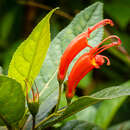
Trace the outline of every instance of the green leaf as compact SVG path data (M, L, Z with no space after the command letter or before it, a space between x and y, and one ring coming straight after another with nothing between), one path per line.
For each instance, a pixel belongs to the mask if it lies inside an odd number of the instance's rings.
M67 108L62 114L63 115L54 117L48 121L43 125L43 127L47 127L56 123L76 113L84 109L93 104L95 104L100 101L111 99L118 98L118 97L130 95L130 81L127 82L119 86L116 86L104 89L89 96L85 96L78 98L79 99L75 101L70 104Z
M110 100L103 101L99 108L97 112L96 117L95 123L101 127L105 129L106 129L112 120L114 116L119 108L123 103L127 97L128 96L123 96L125 97L122 97Z
M130 120L123 122L113 126L107 129L110 130L130 130Z
M22 117L24 113L25 109L25 99L23 91L21 85L14 80L9 78L5 76L0 76L0 118L2 117L5 120L10 124L18 122ZM2 123L0 119L0 123L2 125L3 123L3 121Z
M1 125L0 130L8 130L7 127L3 126L2 127Z
M81 111L80 111L77 113L69 117L62 121L63 123L67 122L71 120L75 120L86 121L90 123L95 123L94 120L95 122L96 112L97 109L93 106L89 106L89 107Z
M71 121L70 121L65 124L59 128L55 129L56 130L103 130L101 128L94 124L89 123L85 121L73 120Z
M17 80L22 86L24 90L25 86L24 80L27 79L31 82L29 83L33 83L34 79L35 79L39 72L45 57L50 43L50 26L49 21L51 16L56 9L53 9L46 17L42 19L40 23L37 25L29 36L18 48L14 54L10 64L8 72L8 76L12 78Z
M66 97L65 96L65 92L62 93L62 94L60 103L59 108L64 108L67 104ZM73 115L66 119L61 122L62 123L69 122L67 121L74 120L78 120L76 113L75 115ZM79 98L76 96L74 96L72 100L73 101L74 101Z
M5 41L3 40L7 40L8 37L13 25L14 20L15 20L17 10L18 11L16 8L12 10L7 13L6 14L3 18L1 24L1 30L0 34L1 40ZM2 43L3 42L0 43L1 45Z
M0 75L3 74L3 69L0 65Z
M96 115L96 108L93 106L91 106L87 108L67 118L68 119L63 120L63 122L67 122L71 120L77 120L88 121L90 123L94 123ZM63 108L67 103L65 95L65 93L62 93L60 104L59 108ZM76 96L74 96L72 100L73 101L77 100L79 98Z
M77 119L77 120L81 120L88 121L90 123L94 123L97 111L97 109L93 106L89 106L89 107L75 114L75 115Z
M88 27L92 26L98 22L102 20L103 6L103 4L99 2L97 2L87 8L86 8L77 15L76 16L69 25L56 36L52 42L50 46L42 68L36 82L40 92L40 100L41 106L40 111L45 114L46 113L52 109L56 103L58 91L57 72L58 67L60 59L61 56L65 49L74 37L86 30L87 30ZM93 32L89 40L89 44L90 42L92 46L96 45L101 41L103 33L103 29L99 29ZM37 118L39 120L41 120L43 117L44 116L40 113ZM86 52L86 49L82 51L82 53ZM68 67L71 69L72 66ZM75 60L78 58L77 56ZM42 111L45 110L47 111Z
M82 89L86 89L90 84L92 81L92 71L90 72L79 82L78 87Z

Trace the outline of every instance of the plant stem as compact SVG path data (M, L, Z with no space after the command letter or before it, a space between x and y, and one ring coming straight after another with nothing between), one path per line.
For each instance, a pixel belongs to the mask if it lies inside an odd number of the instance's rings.
M52 117L55 116L55 113L54 113L50 115L44 119L35 126L35 128L37 128L48 120Z
M62 89L62 83L59 83L59 93L57 102L56 107L54 113L53 113L44 119L35 126L35 129L39 127L39 126L43 124L51 118L57 115L57 114L61 114L60 113L65 111L66 108L63 109L58 111L58 109L60 102Z
M32 130L35 130L35 119L36 119L34 115L33 117L33 121Z
M60 103L61 95L62 87L62 83L59 83L59 93L57 102L56 107L54 112L56 113L58 109Z
M72 98L66 98L67 102L67 107L71 102Z
M2 120L5 124L7 126L8 130L13 130L12 126L6 121L4 117L0 114L0 119L2 119Z
M23 130L25 126L27 120L29 116L28 111L29 113L28 107L25 111L24 115L20 122L19 121L19 126L20 130Z
M45 10L52 10L53 8L43 4L37 3L33 1L27 1L19 0L18 3L21 4L28 5L33 7L37 7ZM61 10L57 10L56 12L55 10L55 14L56 14L63 17L67 18L68 20L72 20L73 18L74 17L69 14Z
M35 129L39 127L39 126L43 124L51 118L61 113L62 111L63 113L66 109L67 108L63 108L62 110L57 111L57 113L53 113L44 119L35 126Z

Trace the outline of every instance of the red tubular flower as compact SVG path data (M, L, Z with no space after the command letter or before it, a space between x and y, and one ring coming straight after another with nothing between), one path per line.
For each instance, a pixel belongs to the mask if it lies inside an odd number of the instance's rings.
M69 65L76 55L82 50L87 47L92 48L89 44L88 46L88 42L87 38L89 38L90 34L95 30L98 28L99 28L106 25L106 24L110 24L112 26L114 25L112 21L113 20L107 19L105 19L96 24L92 27L88 28L88 30L87 31L80 34L76 37L73 39L64 52L61 58L58 72L57 78L60 83L62 83L66 75L66 73L68 69Z
M67 99L71 99L74 95L75 91L75 89L81 79L89 72L93 69L96 68L100 68L100 66L102 66L105 62L104 58L105 59L107 60L107 65L110 65L110 61L109 61L108 57L101 55L98 54L109 48L113 46L117 46L121 44L121 40L116 36L112 35L113 36L110 36L106 38L100 43L95 47L91 49L90 50L89 52L84 54L77 60L72 69L69 75L67 84L67 88L66 95ZM111 43L107 45L102 45L104 46L99 47L101 44L107 40L112 39L110 38L115 38L119 41Z

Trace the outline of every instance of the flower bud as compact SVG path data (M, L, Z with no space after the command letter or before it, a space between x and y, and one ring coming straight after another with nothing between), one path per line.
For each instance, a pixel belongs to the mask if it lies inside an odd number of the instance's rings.
M29 83L26 79L25 81L26 89L26 95L27 103L29 110L33 117L35 117L37 115L39 108L39 95L38 88L37 88L35 83L36 91L35 93L33 88L34 87L30 84ZM32 98L29 98L28 91L28 84L31 86Z

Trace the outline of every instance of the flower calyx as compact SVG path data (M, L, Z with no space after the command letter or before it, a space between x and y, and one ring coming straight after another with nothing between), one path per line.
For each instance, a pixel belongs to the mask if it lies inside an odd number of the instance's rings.
M31 83L30 84L28 80L25 80L26 90L26 97L27 103L29 110L33 117L35 117L37 114L39 110L39 94L38 89L35 82L34 81L35 91L34 90L34 89ZM29 87L28 86L32 87L31 88L32 98L29 98L29 94L28 89Z

